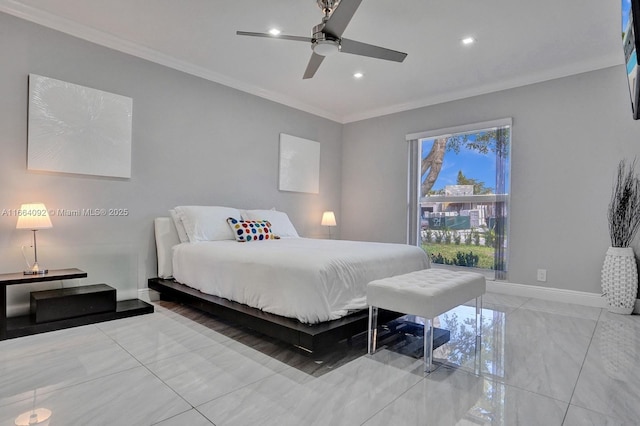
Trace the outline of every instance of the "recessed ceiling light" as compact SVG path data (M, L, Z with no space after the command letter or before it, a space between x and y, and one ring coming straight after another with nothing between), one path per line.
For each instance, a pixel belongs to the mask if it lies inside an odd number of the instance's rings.
M276 28L273 28L269 30L269 33L274 36L276 36L280 34L281 32L280 30Z
M470 45L476 42L475 38L471 37L465 37L467 38L463 38L461 42L462 42L463 45Z
M364 74L360 72L357 72L353 74L353 77L357 79L363 78Z

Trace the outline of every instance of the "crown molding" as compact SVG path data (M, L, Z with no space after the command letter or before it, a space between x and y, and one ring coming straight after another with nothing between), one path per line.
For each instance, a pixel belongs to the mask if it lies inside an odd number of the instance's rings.
M612 67L624 64L624 59L622 55L622 48L620 51L607 56L565 67L547 70L534 74L523 76L493 84L484 85L458 91L450 92L444 95L424 98L409 102L349 115L343 117L343 123L349 123L397 113L477 96L535 84Z
M28 6L12 0L0 0L0 11L17 17L64 33L75 37L137 57L238 90L324 118L341 123L341 117L330 111L326 111L281 94L266 90L260 87L248 84L221 74L216 73L202 67L175 58L144 46L123 39L111 34L103 32L41 10Z
M500 91L533 84L615 66L624 63L621 49L610 55L581 63L502 81L498 83L474 87L452 92L442 95L417 99L413 101L359 112L354 114L342 115L301 102L288 96L246 83L175 58L144 46L125 40L114 35L97 30L18 2L14 0L0 0L0 11L17 17L70 35L112 49L137 57L250 94L339 123L344 124L378 117Z

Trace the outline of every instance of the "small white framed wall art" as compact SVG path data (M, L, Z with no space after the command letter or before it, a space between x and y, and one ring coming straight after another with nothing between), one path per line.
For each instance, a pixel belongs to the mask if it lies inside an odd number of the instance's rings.
M30 73L29 78L28 142L27 169L32 170L127 178L131 178L132 106L131 98L50 78Z
M319 194L320 147L320 143L318 142L302 138L281 133L280 138L279 190L288 191Z

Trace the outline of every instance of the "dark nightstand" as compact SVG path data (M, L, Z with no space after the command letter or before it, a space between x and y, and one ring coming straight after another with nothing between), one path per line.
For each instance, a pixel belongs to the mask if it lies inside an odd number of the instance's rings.
M75 268L68 269L50 270L48 274L38 275L26 275L19 273L0 274L0 340L18 337L67 328L134 316L154 312L153 306L141 300L134 299L117 302L115 309L107 312L90 313L83 315L72 315L68 318L63 318L51 321L37 322L33 315L29 315L7 318L7 301L6 290L7 286L41 282L74 279L87 277L87 273ZM60 291L61 297L72 296L66 288L57 290L48 290L48 292ZM76 287L74 293L78 294L87 293L81 290L88 287Z

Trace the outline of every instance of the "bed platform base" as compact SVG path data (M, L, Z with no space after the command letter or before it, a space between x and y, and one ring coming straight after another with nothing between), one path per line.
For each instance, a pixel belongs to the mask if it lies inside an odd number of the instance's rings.
M206 294L172 280L152 278L148 280L148 287L159 292L162 299L175 301L214 315L243 325L268 336L290 344L309 354L316 354L332 348L335 343L366 331L368 326L368 309L363 309L339 319L316 324L304 324L298 320L264 312L246 305L215 296ZM383 323L398 318L404 314L380 310L378 322Z

